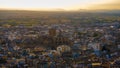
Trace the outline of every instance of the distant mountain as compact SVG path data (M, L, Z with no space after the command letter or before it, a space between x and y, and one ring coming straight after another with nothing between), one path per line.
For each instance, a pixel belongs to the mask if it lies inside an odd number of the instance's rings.
M117 9L113 10L108 10L104 9L96 10L90 10L84 9L75 10L78 12L82 12L95 13L114 13L112 14L116 13L114 14L118 13L117 14L119 13L120 15L120 10L115 10Z
M105 10L103 9L103 10L87 10L87 9L79 9L79 10L75 10L73 11L73 10L70 11L70 10L68 12L71 12L72 11L72 12L83 12L84 13L84 12L87 12L87 13L113 13L113 14L120 14L120 10ZM0 8L0 11L36 11L36 10L6 10L6 9L2 9L2 8ZM50 9L49 11L60 11L60 12L68 11L64 9L61 9L61 8ZM39 11L48 11L48 10L39 10ZM37 11L38 11L38 10Z

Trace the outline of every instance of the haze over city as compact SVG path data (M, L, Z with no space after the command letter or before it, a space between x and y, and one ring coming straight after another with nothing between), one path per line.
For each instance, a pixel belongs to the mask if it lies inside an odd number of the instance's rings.
M120 0L0 0L0 9L4 10L8 9L6 10L35 10L39 11L39 10L54 11L58 11L60 10L65 11L63 10L70 11L83 9L86 10L99 10L97 9L102 10L100 9L105 10L119 10L120 8L119 9L120 5Z
M0 68L120 68L120 0L0 0Z

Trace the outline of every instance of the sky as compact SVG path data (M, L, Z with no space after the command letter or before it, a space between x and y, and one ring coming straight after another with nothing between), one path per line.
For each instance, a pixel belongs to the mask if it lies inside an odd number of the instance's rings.
M8 9L23 10L74 10L87 9L91 10L92 9L112 9L110 10L115 9L120 9L120 0L0 0L0 9Z

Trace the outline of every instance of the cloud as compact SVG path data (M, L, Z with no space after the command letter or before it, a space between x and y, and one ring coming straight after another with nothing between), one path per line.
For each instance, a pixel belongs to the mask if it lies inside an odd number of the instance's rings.
M120 11L120 0L113 0L109 3L99 4L95 4L91 6L88 7L88 9L105 9L108 10L106 9L113 10L118 10L119 9Z

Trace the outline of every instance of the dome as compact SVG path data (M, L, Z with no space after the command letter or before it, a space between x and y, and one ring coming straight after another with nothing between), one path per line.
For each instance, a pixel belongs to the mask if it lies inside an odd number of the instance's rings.
M71 48L69 46L65 45L61 45L57 47L57 51L62 52L67 52L71 51Z

